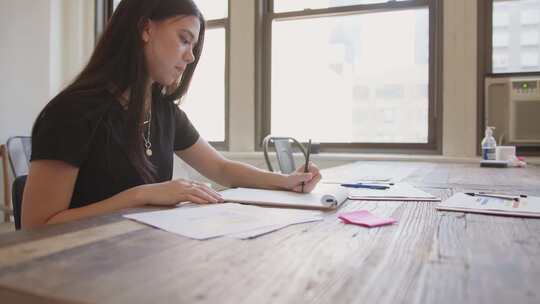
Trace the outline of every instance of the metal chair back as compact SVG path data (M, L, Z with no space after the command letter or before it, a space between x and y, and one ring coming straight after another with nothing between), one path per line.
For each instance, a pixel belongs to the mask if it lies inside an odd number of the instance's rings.
M15 178L24 175L28 175L30 159L31 155L31 136L15 136L8 138L6 145L7 151L9 157L10 165Z
M293 154L293 145L299 148L299 150L303 153L304 157L308 157L306 151L302 144L295 139L291 137L276 137L269 135L263 140L263 147L264 155L267 166L269 171L274 171L269 156L269 148L270 144L273 144L275 148L276 156L279 167L279 171L284 174L289 174L293 172L296 168L294 159Z

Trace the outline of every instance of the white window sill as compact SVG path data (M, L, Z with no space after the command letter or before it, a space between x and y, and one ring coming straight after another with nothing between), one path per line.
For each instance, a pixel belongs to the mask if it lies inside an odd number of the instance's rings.
M313 154L310 156L313 161L341 161L345 162L364 161L368 160L371 161L411 161L430 162L453 163L477 163L480 161L480 157L454 157L435 155L418 155L396 154L367 154L345 153L321 153L319 154ZM258 160L264 160L263 152L221 152L225 157L233 159ZM540 165L540 157L525 157L525 161L529 164ZM301 157L301 153L295 153L295 157Z

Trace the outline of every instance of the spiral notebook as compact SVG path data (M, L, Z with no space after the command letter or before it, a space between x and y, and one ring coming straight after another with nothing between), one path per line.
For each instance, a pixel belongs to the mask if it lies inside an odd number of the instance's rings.
M344 188L334 185L319 185L310 193L298 193L290 191L273 190L246 188L234 188L225 190L220 192L225 202L229 202L265 206L309 209L324 210L333 210L338 208L341 204L347 200L348 194L348 190Z

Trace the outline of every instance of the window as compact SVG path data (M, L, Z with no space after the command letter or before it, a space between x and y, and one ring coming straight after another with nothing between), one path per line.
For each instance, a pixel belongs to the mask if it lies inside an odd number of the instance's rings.
M261 138L268 134L292 136L302 141L312 139L320 143L323 151L356 150L360 148L437 150L437 135L439 124L436 104L437 100L439 75L438 36L440 29L440 1L328 0L271 0L265 2L263 14L266 39L263 44L261 57L265 67L260 73L262 104Z
M226 85L227 81L227 67L228 13L228 0L194 0L205 17L206 21L206 28L204 45L202 54L190 85L190 89L181 104L181 108L185 111L203 138L220 148L226 148L226 108L228 97ZM121 0L114 0L112 8L116 8Z
M492 54L491 63L491 73L496 74L521 73L528 72L540 72L540 67L538 60L540 53L540 0L493 0L491 9L492 19L491 26L491 43Z
M184 99L181 106L200 133L202 137L216 145L225 145L226 139L226 106L228 98L227 90L226 86L227 82L227 64L228 8L228 0L195 0L196 3L207 21L203 51L194 75L187 95Z

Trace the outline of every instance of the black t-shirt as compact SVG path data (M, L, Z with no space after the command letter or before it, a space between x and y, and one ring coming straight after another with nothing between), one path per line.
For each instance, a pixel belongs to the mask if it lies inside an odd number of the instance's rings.
M91 94L73 94L55 97L45 108L35 122L32 137L32 153L31 160L60 160L80 168L69 208L80 207L103 200L125 190L144 183L128 158L127 149L127 113L113 95L106 90ZM175 103L158 99L152 102L151 141L153 154L149 159L156 169L158 182L171 180L172 176L174 151L183 150L193 145L200 136L183 111Z

